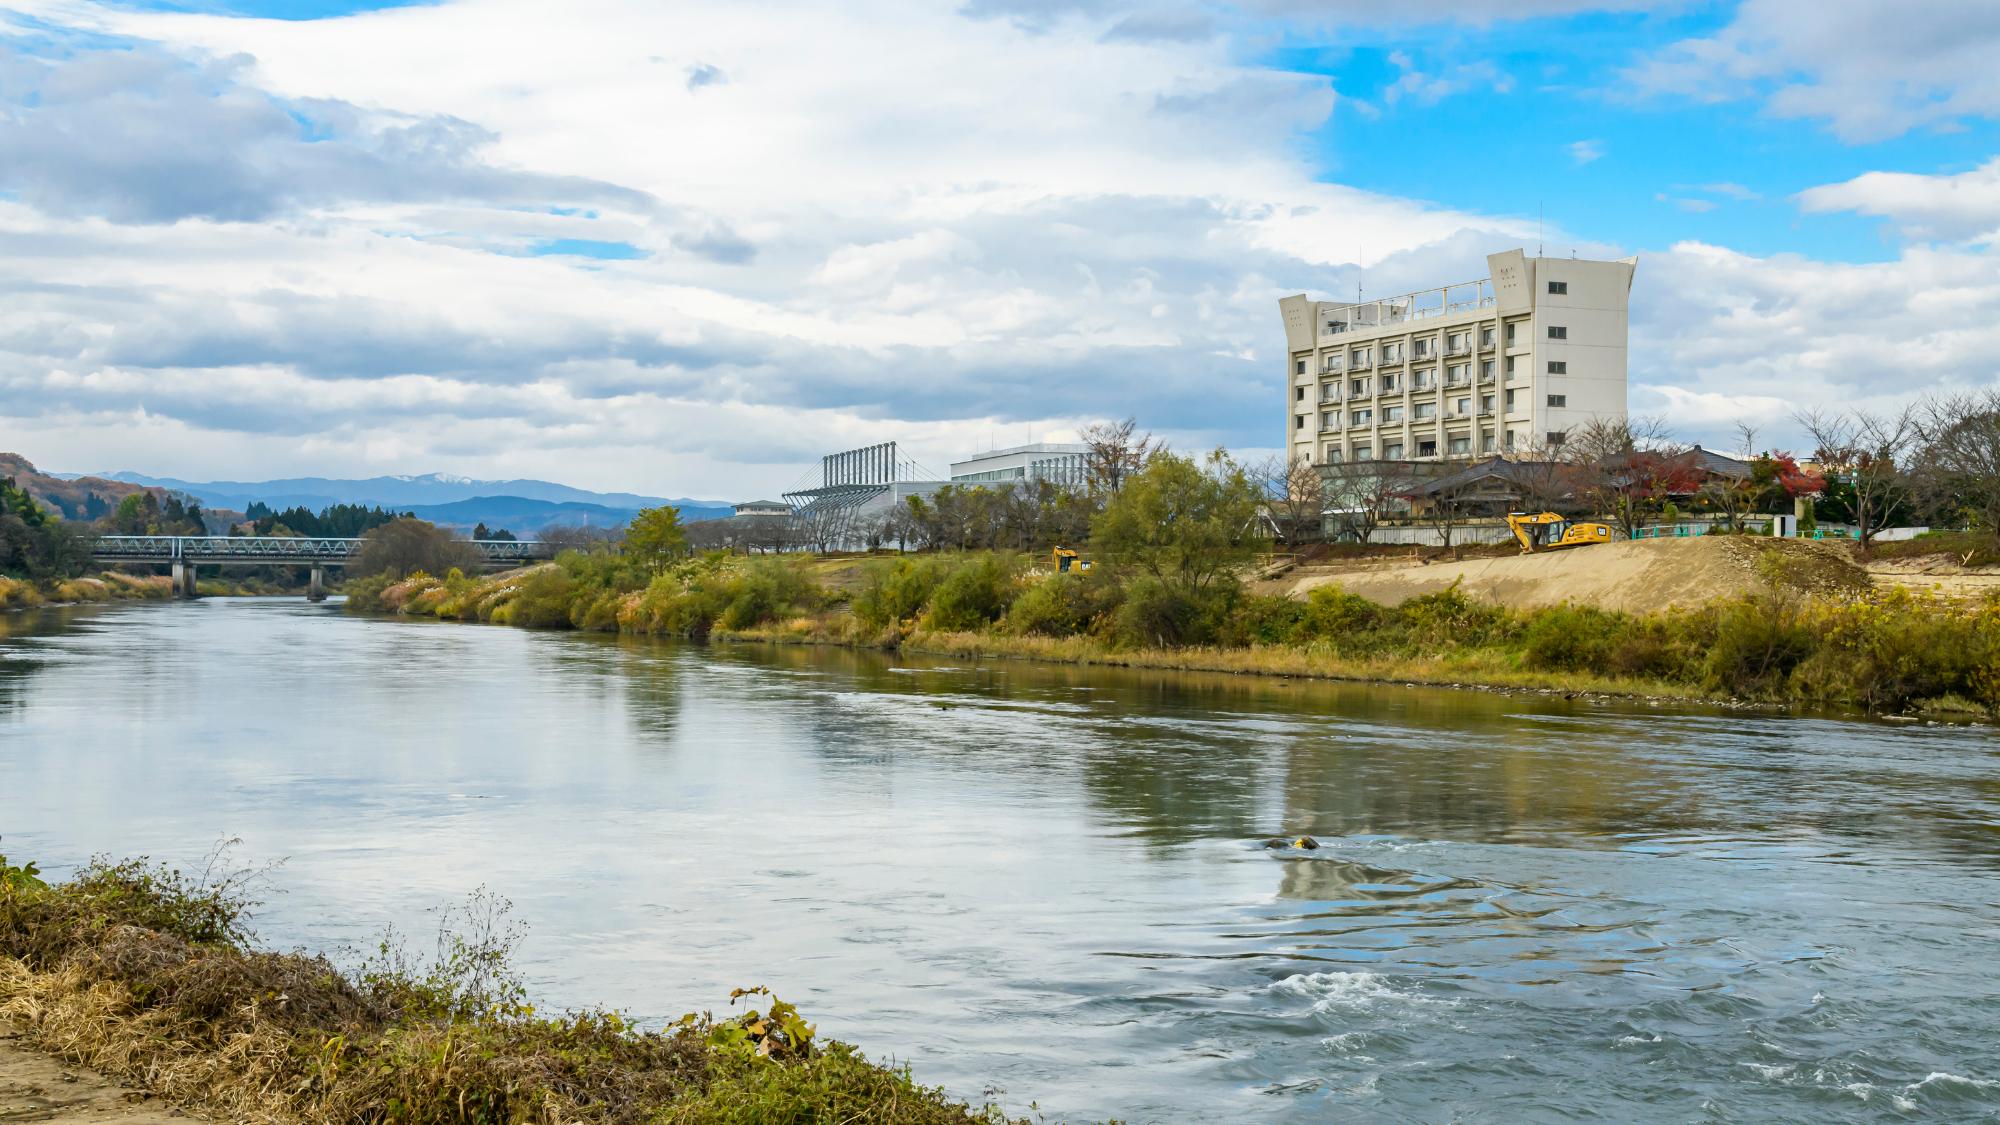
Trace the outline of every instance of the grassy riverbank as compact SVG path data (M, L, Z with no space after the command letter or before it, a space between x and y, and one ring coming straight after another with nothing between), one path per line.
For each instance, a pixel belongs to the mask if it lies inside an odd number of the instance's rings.
M1775 570L1769 590L1688 610L1637 615L1569 605L1515 611L1473 600L1452 589L1385 607L1327 585L1300 599L1252 595L1229 583L1202 598L1185 597L1150 579L1108 573L1051 575L1028 572L1019 558L993 553L875 559L833 572L807 559L710 557L647 576L619 556L570 554L544 566L483 579L459 575L366 579L350 584L350 609L508 624L720 639L849 645L947 654L1298 676L1603 692L1896 712L1916 710L1992 718L2000 706L2000 600L1967 607L1912 591L1814 593Z
M94 576L36 581L0 576L0 610L30 608L51 604L82 604L129 600L164 599L171 597L171 580L163 576L136 576L115 572L105 572Z
M506 966L508 931L479 900L440 936L436 961L420 964L390 945L358 969L345 969L320 956L259 950L247 936L242 878L195 878L141 862L97 863L55 886L0 857L0 1021L21 1029L28 1044L223 1120L264 1122L533 1123L833 1122L928 1123L1005 1122L997 1111L976 1111L817 1034L794 1008L755 989L737 996L725 1015L691 1014L662 1032L639 1031L613 1011L537 1013Z

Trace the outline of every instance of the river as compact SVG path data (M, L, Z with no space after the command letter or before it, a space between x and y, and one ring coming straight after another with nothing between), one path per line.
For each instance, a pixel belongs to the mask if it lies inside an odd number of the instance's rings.
M611 1005L653 1021L725 1004L732 986L768 984L832 1034L964 1096L1065 1119L1323 1121L1617 1121L1993 1120L2000 1098L2000 734L1985 728L1920 727L1422 689L920 660L830 650L731 648L349 616L298 600L215 600L0 615L0 852L64 872L94 852L196 861L224 836L246 864L283 859L256 928L270 946L365 949L387 924L427 934L434 909L483 885L513 901L530 989L545 1005ZM1319 838L1318 851L1266 849L1269 836Z

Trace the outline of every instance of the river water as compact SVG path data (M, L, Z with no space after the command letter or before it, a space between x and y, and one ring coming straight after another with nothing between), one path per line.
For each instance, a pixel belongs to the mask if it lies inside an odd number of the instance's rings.
M239 861L284 860L257 928L267 945L366 948L386 923L425 933L434 908L483 885L508 897L529 929L521 963L543 1003L615 1006L651 1020L725 1005L730 987L766 983L833 1035L913 1066L919 1079L1058 1119L1322 1121L2000 1120L2000 737L1992 729L1900 726L1402 688L913 660L836 651L739 649L348 616L295 600L212 600L0 616L0 851L62 871L96 852L198 861L220 837L240 837ZM1267 850L1267 837L1315 835L1320 850Z

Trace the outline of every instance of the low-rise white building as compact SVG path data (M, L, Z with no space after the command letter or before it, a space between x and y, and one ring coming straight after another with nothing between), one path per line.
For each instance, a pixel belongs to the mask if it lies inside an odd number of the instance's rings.
M950 465L950 476L953 483L962 485L1003 484L1019 481L1047 480L1062 484L1081 484L1084 479L1089 446L1081 443L1052 443L1044 442L992 450Z
M1535 257L1513 250L1489 255L1489 278L1371 301L1319 301L1302 294L1279 299L1287 340L1286 447L1293 459L1319 464L1374 460L1411 461L1559 449L1570 429L1596 418L1623 419L1627 411L1627 344L1629 295L1637 258L1606 261Z

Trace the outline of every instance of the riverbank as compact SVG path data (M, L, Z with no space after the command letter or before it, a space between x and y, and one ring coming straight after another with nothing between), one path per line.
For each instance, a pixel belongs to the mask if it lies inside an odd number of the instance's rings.
M97 575L39 582L0 576L0 610L36 608L47 605L104 603L113 601L166 599L171 597L171 580L162 576L136 576L115 572L103 572Z
M1003 555L970 554L877 560L846 571L839 585L817 580L807 561L775 559L696 559L657 576L634 578L615 557L570 555L544 566L481 579L456 574L351 583L349 609L497 623L726 640L846 645L955 656L1628 696L1992 719L2000 705L2000 598L1968 603L1905 587L1875 590L1862 583L1828 583L1817 568L1764 565L1760 584L1703 604L1641 614L1560 602L1515 609L1469 596L1457 583L1384 605L1325 582L1286 597L1230 588L1203 600L1178 597L1158 583L1105 573L1038 575Z
M344 968L319 955L261 951L248 938L245 874L191 876L141 861L95 862L67 882L49 884L30 866L11 866L0 856L0 1024L37 1052L97 1069L139 1093L231 1121L570 1122L653 1125L688 1122L860 1121L918 1125L1008 1121L998 1110L976 1110L914 1082L907 1072L870 1063L851 1046L821 1038L797 1010L760 989L737 990L723 1015L689 1014L662 1031L640 1031L613 1010L537 1014L507 963L513 933L489 896L445 915L434 960L417 959L392 942L359 968ZM0 1054L0 1092L47 1084ZM23 1092L21 1099L53 1103L36 1112L82 1112L102 1091L83 1101ZM74 1120L151 1121L142 1116Z

